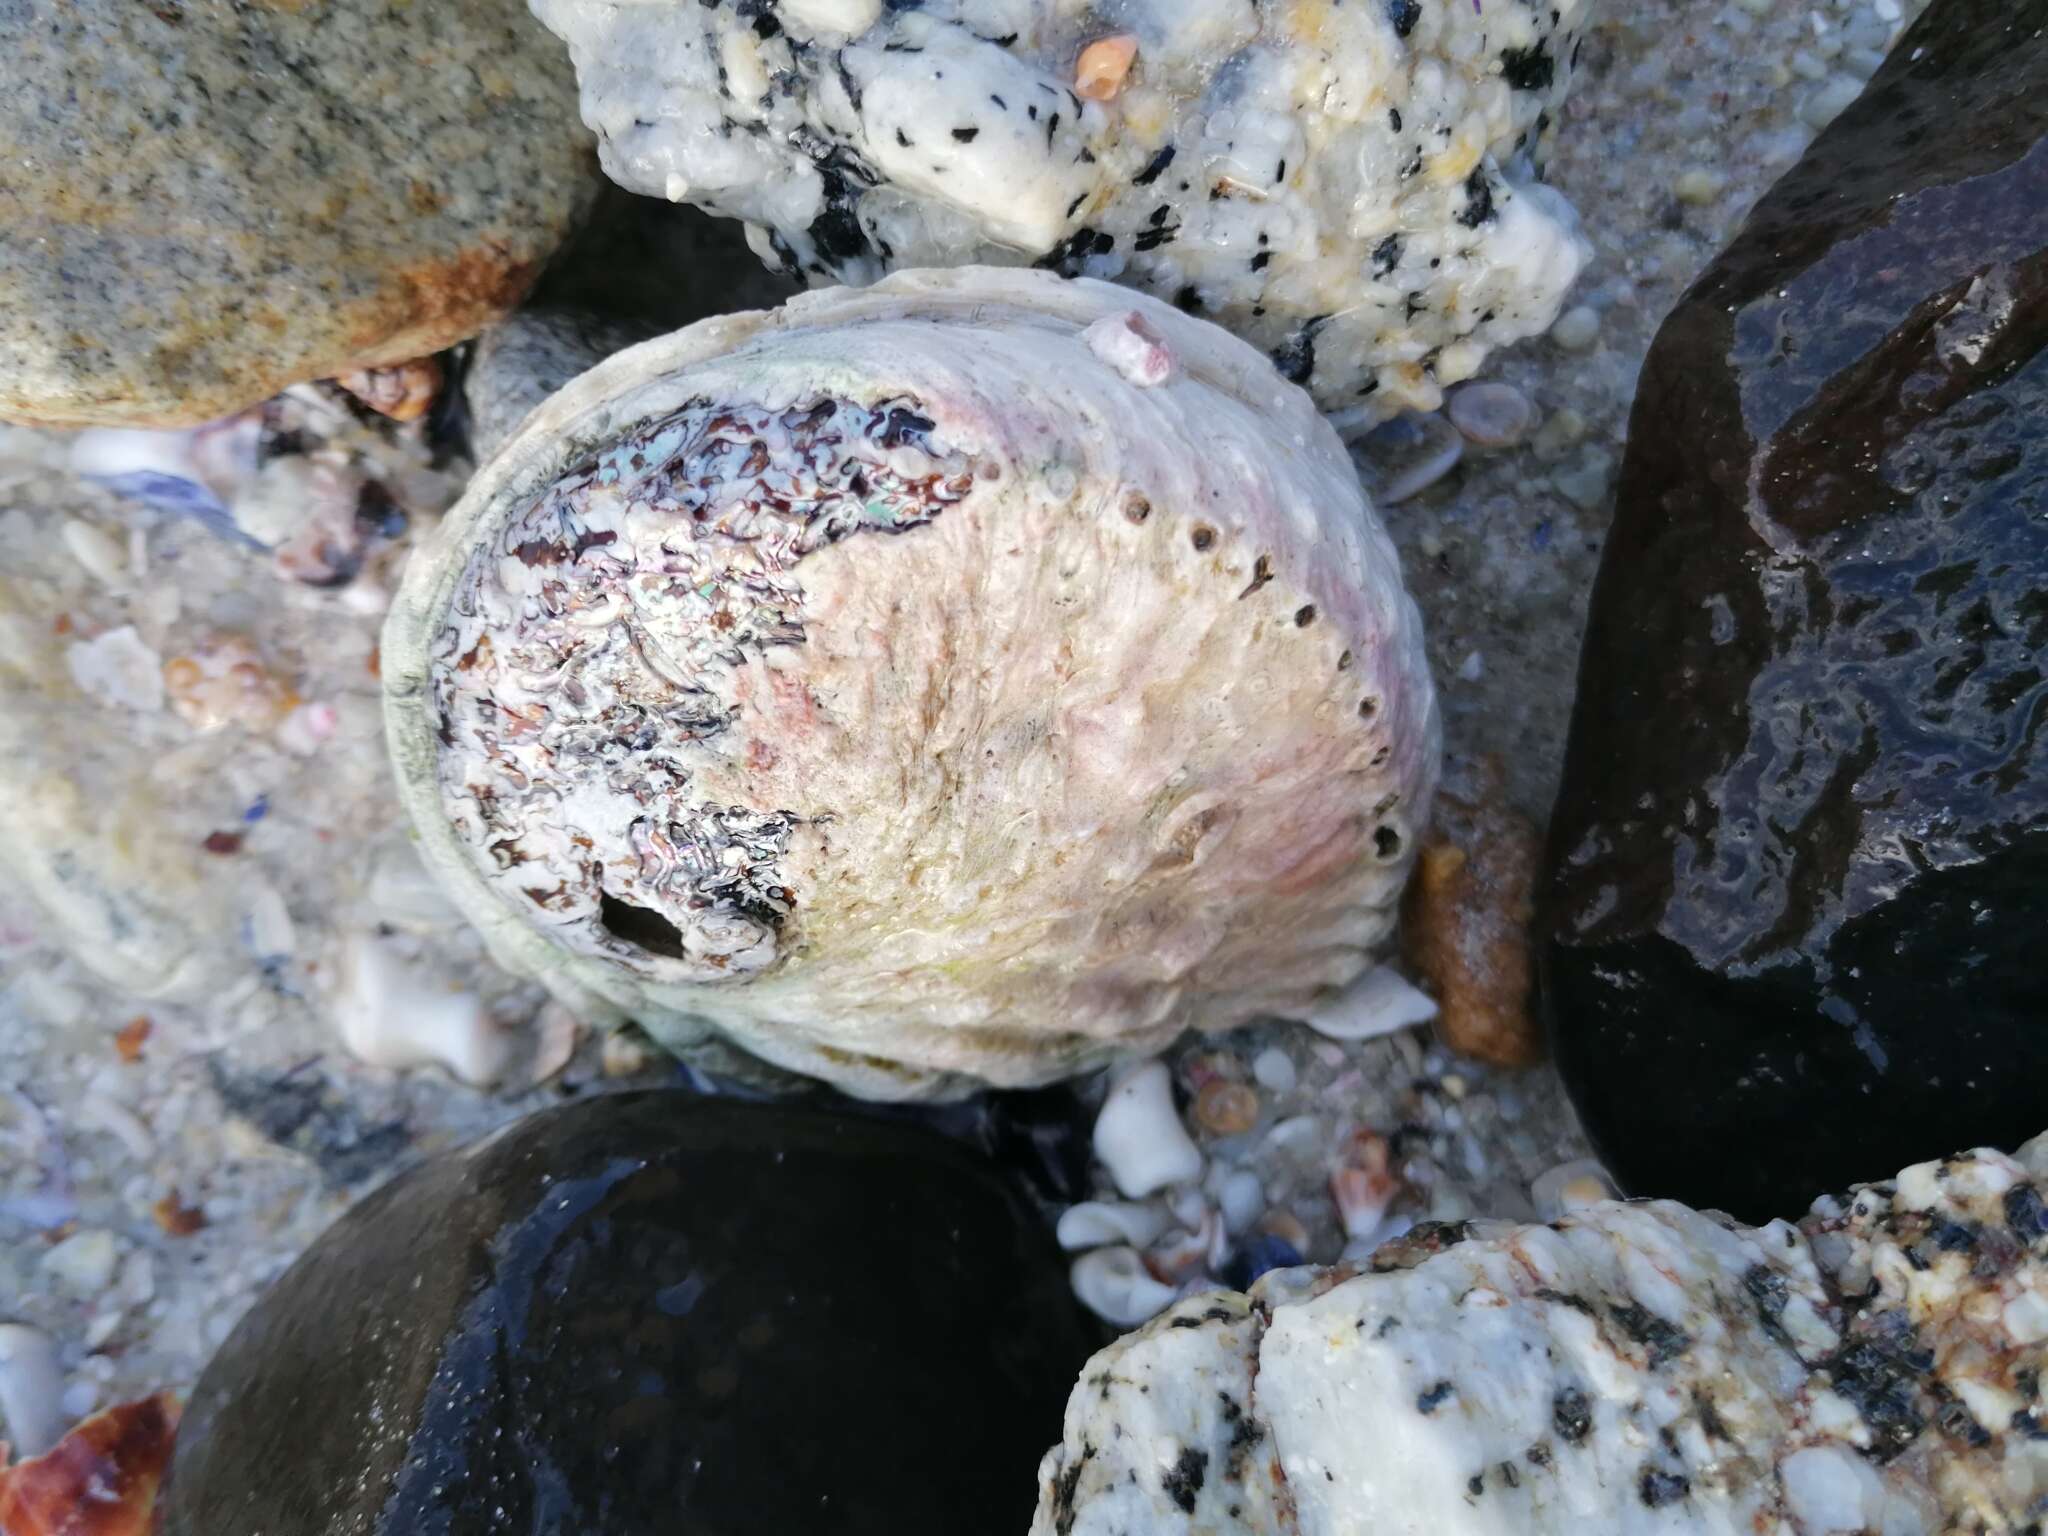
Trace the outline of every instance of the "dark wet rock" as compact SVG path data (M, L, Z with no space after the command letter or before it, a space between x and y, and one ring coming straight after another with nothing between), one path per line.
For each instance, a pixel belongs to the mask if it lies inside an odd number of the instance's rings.
M1761 1216L1794 1212L1818 1189L1967 1146L2017 1144L2048 1124L2048 974L2040 949L2048 850L2048 272L2048 0L1937 0L1858 101L1820 137L1668 319L1645 366L1610 540L1594 593L1562 793L1552 830L1544 978L1560 1064L1591 1134L1628 1190Z
M198 4L191 0L16 0L0 6L0 47L10 85L0 104L0 418L56 425L197 423L258 402L291 383L431 355L519 302L596 188L591 139L579 127L571 61L519 0L332 0L328 3Z
M777 306L798 290L790 280L764 269L748 248L741 225L694 209L608 188L586 224L557 257L527 306L482 334L464 384L478 461L489 458L530 410L582 371L627 346L713 315Z
M1046 1225L1008 1184L958 1144L914 1127L857 1116L647 1092L589 1100L543 1113L400 1177L343 1217L259 1303L211 1363L186 1413L165 1505L164 1536L353 1536L568 1531L637 1536L811 1530L889 1535L1026 1528L1040 1453L1057 1435L1067 1389L1099 1338L1078 1312Z

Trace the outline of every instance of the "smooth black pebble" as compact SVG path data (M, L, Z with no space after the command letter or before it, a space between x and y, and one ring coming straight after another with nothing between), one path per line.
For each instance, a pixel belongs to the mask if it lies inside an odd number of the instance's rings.
M1078 1308L1045 1221L1013 1184L947 1137L871 1117L654 1092L599 1097L541 1113L402 1175L339 1220L257 1304L207 1369L183 1421L165 1507L163 1536L471 1536L503 1532L622 1536L725 1536L744 1532L951 1533L1028 1527L1039 1458L1058 1439L1066 1396L1101 1335Z

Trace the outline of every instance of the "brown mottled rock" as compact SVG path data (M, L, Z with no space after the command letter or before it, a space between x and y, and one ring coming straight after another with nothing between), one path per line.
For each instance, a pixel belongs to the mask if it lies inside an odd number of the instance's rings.
M519 302L595 187L589 136L578 125L573 70L560 48L518 0L300 0L230 5L178 0L21 0L0 8L0 48L8 78L0 118L0 418L48 425L197 423L248 406L295 382L406 362L463 339Z
M1469 783L1439 792L1434 825L1404 900L1401 926L1404 956L1439 1004L1438 1035L1452 1051L1492 1064L1512 1067L1529 1066L1544 1056L1542 1033L1531 1006L1532 968L1530 926L1534 913L1533 895L1541 848L1535 825L1506 802L1504 766L1489 757L1468 774Z

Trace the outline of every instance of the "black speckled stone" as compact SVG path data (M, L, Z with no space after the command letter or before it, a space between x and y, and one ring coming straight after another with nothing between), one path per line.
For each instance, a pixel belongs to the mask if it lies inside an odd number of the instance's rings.
M601 1097L545 1112L403 1175L342 1218L259 1302L211 1363L183 1419L162 1536L476 1536L499 1532L666 1536L815 1531L886 1536L1026 1529L1041 1455L1058 1437L1066 1393L1099 1337L1075 1304L1046 1223L1006 1181L953 1141L905 1123L660 1092Z
M574 72L563 47L515 0L3 0L0 16L0 418L58 426L104 423L169 426L201 422L256 403L292 383L429 354L464 338L519 302L598 185L590 138L578 121Z
M1597 1145L1631 1194L1675 1197L1756 1219L1800 1210L1816 1192L1961 1147L2019 1144L2048 1120L2048 494L2048 0L1936 0L1861 98L1816 141L1666 321L1643 371L1613 531L1596 584L1550 859L1542 977L1561 1069Z

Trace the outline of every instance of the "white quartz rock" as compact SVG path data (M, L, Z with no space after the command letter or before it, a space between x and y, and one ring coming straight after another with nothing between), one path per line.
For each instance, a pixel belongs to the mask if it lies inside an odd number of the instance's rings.
M502 1076L513 1054L513 1043L474 993L450 985L428 962L408 956L392 940L361 933L346 939L331 1011L348 1051L370 1065L397 1069L438 1064L466 1083L484 1085Z
M1419 1228L1355 1266L1274 1272L1250 1293L1196 1296L1105 1350L1082 1371L1059 1444L1042 1463L1034 1536L1372 1536L1385 1531L1457 1536L1780 1532L1784 1536L1931 1536L1935 1531L2013 1529L1984 1513L2026 1510L2041 1484L2040 1419L2048 1340L2010 1321L2015 1303L2048 1302L2048 1178L2034 1163L1984 1150L1906 1169L1896 1180L1818 1202L1805 1222L1748 1228L1667 1202L1593 1203L1539 1227L1492 1223Z
M1470 0L1364 0L1355 4L1253 4L1251 0L1122 0L1089 6L986 0L784 0L764 38L757 7L737 0L652 4L627 0L531 0L535 14L568 42L607 173L627 189L743 219L761 256L814 283L867 283L889 270L999 263L1116 279L1221 322L1272 356L1327 407L1379 415L1437 407L1444 387L1470 376L1490 349L1541 331L1554 316L1586 253L1571 208L1537 179L1591 7L1588 0L1478 5ZM1091 90L1080 68L1112 36L1128 65Z
M926 1098L1034 1084L1159 1051L1182 1032L1313 1012L1367 968L1386 944L1436 779L1439 725L1415 610L1345 450L1306 396L1230 335L1138 293L1039 271L900 273L866 289L807 293L776 311L723 316L618 353L531 411L406 572L380 650L389 740L423 860L508 969L541 980L593 1026L628 1017L684 1053L722 1043L869 1098ZM1163 373L1089 341L1105 320L1172 358Z

